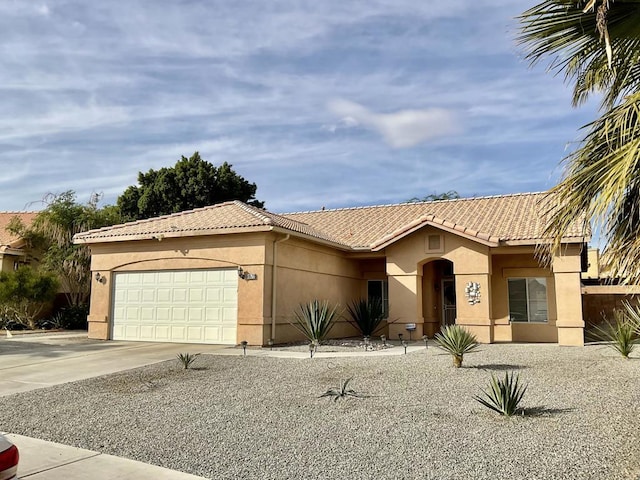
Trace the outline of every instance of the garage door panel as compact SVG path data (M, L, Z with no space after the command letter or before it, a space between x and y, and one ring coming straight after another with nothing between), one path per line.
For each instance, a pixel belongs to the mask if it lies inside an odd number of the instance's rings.
M212 343L235 344L237 339L237 299L238 277L236 269L139 272L129 272L117 273L114 278L113 330L112 335L114 339L169 342Z
M188 322L193 323L201 323L203 320L203 309L201 308L189 308L188 311Z
M169 341L171 340L170 336L170 332L171 330L169 325L156 325L155 330L155 340L158 341Z
M188 297L187 298L187 294L188 290L185 288L174 288L172 292L172 298L173 302L186 302Z
M188 285L189 283L189 272L184 271L180 272L176 271L175 273L174 271L174 276L172 282L175 284L179 284Z
M204 289L202 288L190 288L189 291L189 302L202 302L205 298Z
M152 307L145 307L140 309L140 321L143 322L155 322L156 320L156 309Z

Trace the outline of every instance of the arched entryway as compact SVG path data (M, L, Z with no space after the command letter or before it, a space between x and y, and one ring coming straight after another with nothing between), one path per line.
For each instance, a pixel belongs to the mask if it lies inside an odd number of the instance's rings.
M425 333L430 337L440 330L443 325L450 325L455 324L456 318L456 308L455 279L452 261L444 259L437 259L425 263L422 267L422 311L425 324Z

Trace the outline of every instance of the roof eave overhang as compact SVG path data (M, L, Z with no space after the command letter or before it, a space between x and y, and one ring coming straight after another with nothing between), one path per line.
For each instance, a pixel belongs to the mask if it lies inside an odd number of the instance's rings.
M385 237L379 241L371 245L371 251L379 251L415 232L426 226L432 226L438 229L470 240L490 247L496 247L500 245L499 238L479 233L473 234L468 233L464 229L456 228L455 224L448 225L430 220L425 220L410 227L390 237Z
M552 243L547 239L535 238L537 239L504 240L504 241L500 241L501 245L510 246L534 246L548 244ZM562 244L578 244L587 243L591 240L591 236L582 236L578 237L567 237L562 239Z
M268 225L260 226L242 227L222 229L177 231L177 232L172 231L148 233L131 235L125 235L109 237L99 237L85 238L74 236L73 244L92 244L111 243L146 240L154 240L161 241L164 239L169 239L216 235L266 232L270 231L274 228Z
M74 236L74 244L97 244L136 241L151 240L161 241L165 239L171 239L201 236L250 233L273 232L286 234L344 251L352 251L351 247L335 242L285 228L268 225L258 226L244 227L210 230L194 230L175 232L171 231L109 237L78 238Z

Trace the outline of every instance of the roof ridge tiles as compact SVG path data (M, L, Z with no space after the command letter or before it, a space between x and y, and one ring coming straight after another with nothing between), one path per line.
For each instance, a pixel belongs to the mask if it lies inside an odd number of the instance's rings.
M137 220L115 225L102 227L96 229L88 230L75 235L83 236L90 234L97 233L104 230L114 230L137 225L164 220L170 218L175 218L184 216L187 214L195 213L233 204L236 201L228 201L220 203L206 206L169 214L162 215L160 216ZM178 230L184 230L183 228Z
M274 224L273 220L267 215L259 211L257 207L252 206L238 200L234 200L232 203L241 208L252 215L258 218L268 225L272 225Z
M329 209L298 211L280 213L281 216L300 214L345 211L393 207L432 204L436 204L462 202L466 202L491 199L516 197L545 195L550 192L539 191L537 192L529 192L505 194L488 195L475 197L466 197L450 199L412 202L403 202L375 205L367 205L348 207L341 207Z

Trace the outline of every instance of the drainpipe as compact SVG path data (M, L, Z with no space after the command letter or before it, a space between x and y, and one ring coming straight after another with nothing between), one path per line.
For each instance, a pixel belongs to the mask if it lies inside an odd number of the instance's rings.
M272 303L271 314L272 318L271 333L271 339L275 342L276 326L276 318L277 310L276 306L277 292L277 260L278 244L286 241L290 239L290 234L287 234L286 236L278 240L273 242L272 273Z

